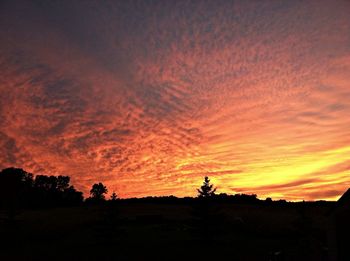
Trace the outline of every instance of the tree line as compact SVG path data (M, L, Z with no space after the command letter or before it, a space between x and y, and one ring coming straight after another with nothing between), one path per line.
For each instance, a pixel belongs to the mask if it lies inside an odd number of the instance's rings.
M90 192L90 197L84 199L82 192L77 190L74 186L70 184L70 176L58 176L34 175L22 169L10 167L0 171L0 209L5 208L12 212L20 207L29 208L55 207L64 206L77 206L84 203L89 204L98 204L106 201L107 188L104 184L100 182L92 185ZM208 177L205 177L202 185L197 189L198 195L197 199L221 202L252 203L262 203L255 194L250 195L242 194L228 195L224 193L217 194L216 189ZM191 197L179 198L172 196L166 196L164 197L148 197L140 199L130 198L122 201L134 201L172 203L179 203L190 202L196 199ZM118 200L117 194L113 192L108 200L112 202ZM270 198L263 202L268 203L273 202ZM278 202L283 203L283 201Z
M7 208L28 207L33 207L68 206L79 205L83 200L83 193L75 189L70 183L70 176L56 176L36 175L35 179L33 174L27 172L19 168L5 168L0 173L0 206Z

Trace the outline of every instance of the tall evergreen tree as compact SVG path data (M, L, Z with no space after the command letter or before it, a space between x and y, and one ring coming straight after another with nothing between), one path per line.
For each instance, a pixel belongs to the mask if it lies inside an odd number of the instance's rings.
M215 195L216 188L213 188L213 184L210 184L210 179L206 176L204 179L203 185L199 188L201 189L197 189L198 193L198 197L203 198L207 198L212 196Z

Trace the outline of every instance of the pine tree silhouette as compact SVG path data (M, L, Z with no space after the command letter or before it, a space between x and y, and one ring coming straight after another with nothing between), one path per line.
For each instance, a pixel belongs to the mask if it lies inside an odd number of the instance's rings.
M204 179L203 185L198 189L197 190L199 194L198 193L198 197L203 198L207 198L212 196L215 195L216 189L217 188L213 188L213 184L210 184L210 179L206 176Z

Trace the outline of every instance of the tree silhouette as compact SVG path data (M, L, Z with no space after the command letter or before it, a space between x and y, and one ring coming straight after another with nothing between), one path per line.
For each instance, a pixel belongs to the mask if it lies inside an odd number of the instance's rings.
M216 188L213 188L213 184L210 184L210 179L206 176L204 179L203 185L199 188L201 189L197 189L198 193L198 197L202 198L206 198L211 197L215 195Z
M42 207L72 206L81 204L83 201L83 196L82 192L78 191L72 186L69 184L70 178L67 176L54 176L36 175L35 179L33 178L33 174L27 172L22 169L16 168L7 168L0 171L0 209L7 209L9 214L9 218L13 220L15 215L21 208Z
M117 200L117 195L114 191L111 196L111 200L113 201Z
M69 176L58 176L57 179L57 189L60 191L64 191L69 188L70 178Z
M27 199L26 195L30 189L33 183L33 175L19 168L9 168L3 169L0 173L0 206L4 207L8 212L8 216L10 220L14 220L15 215L18 208L21 205L22 201Z
M66 205L79 205L84 200L83 193L75 189L74 186L71 186L68 184L69 187L64 189L63 194L63 203Z
M106 187L101 182L97 184L95 184L93 185L91 190L90 191L91 198L95 200L105 200L105 195L108 191Z
M39 188L45 191L55 191L57 188L57 177L53 176L37 175L35 178L35 182L34 186L37 188Z

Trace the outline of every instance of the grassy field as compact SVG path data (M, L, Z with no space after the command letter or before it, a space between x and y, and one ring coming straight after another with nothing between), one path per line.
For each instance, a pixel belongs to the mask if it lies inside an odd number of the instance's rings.
M309 206L303 210L293 205L270 206L260 205L217 204L204 211L195 206L186 204L162 204L133 202L114 205L92 206L38 210L23 210L19 212L14 222L8 222L5 217L5 213L0 214L0 225L1 243L0 260L186 260L190 259L207 260L327 260L327 236L328 218L325 214L329 208L325 206Z

